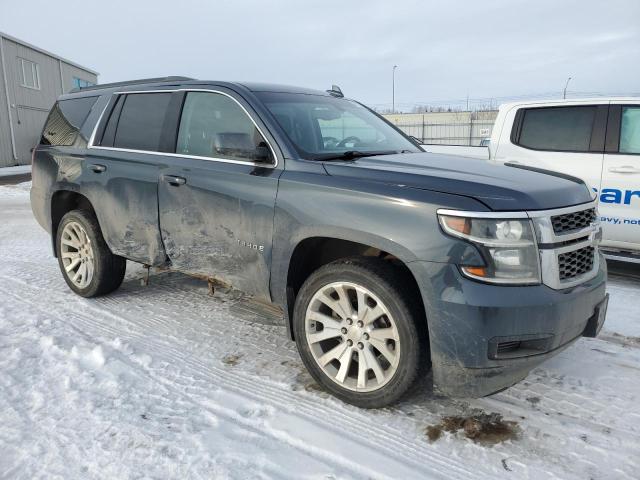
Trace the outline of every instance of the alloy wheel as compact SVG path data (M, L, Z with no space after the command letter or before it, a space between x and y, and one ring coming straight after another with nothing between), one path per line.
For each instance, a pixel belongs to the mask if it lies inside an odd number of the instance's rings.
M64 227L61 236L60 253L65 273L67 276L78 288L83 289L88 286L93 278L95 266L94 259L94 254L91 241L82 225L74 221L70 221Z
M398 330L389 310L375 294L363 286L348 282L334 282L319 289L314 295L308 305L305 318L306 339L314 359L326 375L342 387L353 391L364 392L377 390L389 382L397 370L400 357L400 344Z

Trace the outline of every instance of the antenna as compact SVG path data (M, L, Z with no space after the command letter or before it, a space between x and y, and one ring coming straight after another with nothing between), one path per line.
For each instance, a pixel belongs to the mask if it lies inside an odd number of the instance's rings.
M335 97L341 98L345 97L344 96L340 87L334 84L331 88L330 90L326 90L326 92Z

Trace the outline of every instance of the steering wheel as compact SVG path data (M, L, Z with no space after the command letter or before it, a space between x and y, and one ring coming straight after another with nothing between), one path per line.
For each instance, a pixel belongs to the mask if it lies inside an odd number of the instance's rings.
M338 143L336 146L341 148L346 146L347 143L352 143L356 144L361 143L361 141L358 137L354 136L348 136Z
M338 143L338 139L334 137L329 136L327 137L323 137L324 148L334 148Z

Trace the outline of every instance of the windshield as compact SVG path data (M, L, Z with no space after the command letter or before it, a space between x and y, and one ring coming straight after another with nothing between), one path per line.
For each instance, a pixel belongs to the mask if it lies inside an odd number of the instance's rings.
M378 154L406 152L418 152L419 148L379 117L358 103L348 99L309 94L260 92L256 94L269 110L294 144L302 157L310 159L326 159L356 152Z

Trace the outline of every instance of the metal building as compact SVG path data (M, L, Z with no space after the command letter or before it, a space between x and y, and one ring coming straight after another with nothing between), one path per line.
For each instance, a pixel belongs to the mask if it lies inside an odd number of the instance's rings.
M75 88L97 84L98 73L32 45L0 32L0 167L29 164L31 160L31 149L37 142L48 113L58 96Z

